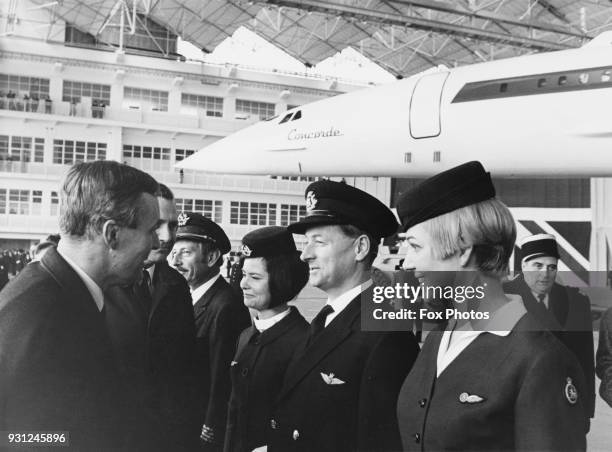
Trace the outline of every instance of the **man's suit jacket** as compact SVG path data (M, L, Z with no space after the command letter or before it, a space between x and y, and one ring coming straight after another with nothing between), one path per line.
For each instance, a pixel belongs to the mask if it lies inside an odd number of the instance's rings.
M269 452L308 451L328 452L356 451L392 451L401 448L396 415L396 405L398 392L418 353L418 345L412 332L361 332L361 297L371 303L371 290L356 297L312 342L309 346L303 345L289 365L271 424L272 431Z
M271 416L288 364L299 346L307 336L309 328L308 323L295 307L290 307L291 311L288 315L268 329L261 333L252 325L241 333L235 357L231 367L232 389L229 405L228 420L224 448L225 452L250 452L257 447L268 444Z
M197 413L196 388L197 381L195 363L196 332L193 306L188 286L184 278L175 270L169 267L166 262L156 264L152 281L152 302L151 311L148 317L148 360L156 394L156 401L161 423L160 429L167 445L166 450L191 450L198 445L201 428Z
M123 381L127 390L125 411L130 417L129 447L133 450L151 451L182 450L195 450L198 444L200 428L195 397L195 325L189 288L183 277L164 263L156 264L152 285L152 298L149 309L138 288L111 288L106 294L108 308L106 318L110 334L120 366Z
M217 444L221 445L224 439L228 403L231 389L230 366L235 350L238 337L241 331L250 325L251 321L249 312L235 292L223 278L219 277L195 304L194 309L196 328L196 358L199 379L198 384L201 413L200 419L202 424L213 429Z
M420 355L403 386L398 401L398 413L404 451L433 451L454 450L507 451L514 450L533 451L584 450L586 446L586 422L583 405L584 379L578 363L574 356L548 331L535 331L539 324L527 313L519 321L507 337L483 332L472 342L437 376L437 358L443 331L433 331L427 336ZM572 404L568 377L577 391L577 400Z
M69 431L71 448L81 451L116 450L123 445L121 397L118 374L111 344L104 325L103 316L80 277L54 249L49 249L40 262L31 263L0 294L0 430L21 431Z
M590 304L588 297L579 293L577 289L554 283L549 296L549 305L548 309L536 299L524 279L523 274L503 286L506 293L518 294L522 297L525 307L540 323L554 334L569 350L573 352L580 364L585 376L586 385L585 396L585 406L588 417L593 417L595 408L595 369L593 335Z

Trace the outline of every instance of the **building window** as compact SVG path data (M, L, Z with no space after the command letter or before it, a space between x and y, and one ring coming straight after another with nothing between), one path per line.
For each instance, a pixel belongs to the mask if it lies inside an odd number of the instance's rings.
M42 213L42 191L38 190L34 190L33 192L32 190L32 207L31 214L34 215L41 215Z
M131 87L126 86L124 89L124 101L131 102L129 101L135 102L138 106L144 110L163 111L168 111L168 91L161 91Z
M175 161L178 162L194 154L196 150L190 149L176 149L175 152Z
M53 163L58 164L72 164L79 161L84 161L105 160L106 158L107 143L102 143L67 140L54 140L53 155Z
M52 190L51 194L50 205L50 215L53 216L57 216L59 213L59 197L57 192Z
M123 147L123 160L130 165L146 171L166 171L170 170L170 148L164 147L151 146L133 145L125 144Z
M17 94L28 94L30 97L35 96L39 98L43 98L49 96L49 79L0 73L0 91L7 93L11 91Z
M26 190L10 189L8 192L8 207L9 205L8 212L9 214L18 215L29 215L30 195L30 191Z
M199 213L217 223L222 223L222 201L218 200L186 199L188 198L176 198L176 207L179 212L190 212Z
M306 216L306 207L302 205L293 205L281 204L281 226L287 226L292 223L299 221Z
M206 116L215 117L222 117L223 113L223 98L191 94L186 93L182 93L181 100L182 105L194 107L205 110Z
M231 202L230 207L230 224L251 225L276 225L276 204L240 202Z
M0 160L7 160L25 162L43 162L44 150L44 139L40 138L0 135Z
M0 214L6 214L7 212L7 189L0 189Z
M271 179L289 180L292 181L309 182L313 182L320 179L319 177L305 176L270 176Z
M69 81L65 80L63 83L63 95L62 100L69 102L73 100L76 102L80 102L82 97L89 97L93 100L103 102L106 106L110 105L110 93L111 87L108 85L85 82L73 81Z
M262 102L253 101L237 99L236 102L236 113L243 114L253 115L257 115L259 119L264 120L273 117L275 114L275 104Z

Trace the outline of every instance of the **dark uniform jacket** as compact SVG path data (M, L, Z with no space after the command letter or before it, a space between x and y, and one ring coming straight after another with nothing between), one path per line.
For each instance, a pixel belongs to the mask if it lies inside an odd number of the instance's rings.
M118 389L119 379L109 338L104 325L103 314L98 309L90 293L79 276L53 248L47 251L40 262L32 263L0 293L0 431L69 431L71 449L81 451L117 450L123 443L122 427L126 424L120 419L121 394Z
M590 302L588 298L580 293L576 288L568 287L554 283L549 294L549 305L548 309L536 299L524 280L523 275L519 275L518 277L504 285L504 292L520 295L526 308L537 320L554 334L569 350L573 352L580 364L585 376L586 386L583 399L588 417L593 417L595 408L595 372L593 335Z
M269 451L340 452L344 451L397 450L401 447L395 411L398 392L418 353L418 345L412 332L361 332L361 297L371 298L371 290L357 297L320 333L308 347L302 346L289 366L271 424L272 430Z
M184 278L164 261L155 265L152 283L152 305L148 320L148 360L156 394L155 407L159 415L161 435L165 437L164 445L157 450L191 450L198 444L201 425L197 415L195 357L196 336L193 306L189 288Z
M230 367L239 334L244 329L251 324L249 311L224 279L220 276L200 299L195 303L194 308L196 327L196 360L198 368L198 381L199 399L201 408L200 423L212 428L219 445L223 442L226 423L228 402L231 390Z
M274 403L278 394L288 365L296 350L308 333L308 323L295 307L290 307L291 313L261 334L253 325L242 332L239 339L237 351L231 366L232 390L230 399L224 452L250 452L257 447L268 444L270 422Z
M538 322L527 313L517 323L509 335L504 337L484 332L472 342L436 377L438 351L442 335L442 331L433 331L427 337L420 355L402 388L398 401L398 416L404 451L481 450L523 450L542 451L565 450L585 450L587 429L582 407L584 380L578 363L571 353L548 331L536 331ZM573 393L568 377L579 395L574 405L570 401Z
M137 451L193 450L197 448L200 428L195 397L195 325L191 298L187 284L183 277L165 263L156 264L153 282L153 292L149 307L138 289L114 287L106 292L107 309L106 319L109 332L119 364L126 393L124 410L129 417L129 449Z

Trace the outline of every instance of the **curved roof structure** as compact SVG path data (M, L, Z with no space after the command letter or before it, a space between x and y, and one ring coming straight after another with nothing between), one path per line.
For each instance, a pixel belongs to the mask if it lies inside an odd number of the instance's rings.
M395 75L407 76L441 64L451 67L541 51L557 50L581 46L601 32L612 28L612 9L609 2L593 0L465 0L452 1L426 0L185 0L32 0L42 8L49 8L56 17L69 22L82 31L98 35L109 22L124 14L127 20L134 10L168 29L205 51L209 52L242 25L248 28L309 66L314 65L350 45Z

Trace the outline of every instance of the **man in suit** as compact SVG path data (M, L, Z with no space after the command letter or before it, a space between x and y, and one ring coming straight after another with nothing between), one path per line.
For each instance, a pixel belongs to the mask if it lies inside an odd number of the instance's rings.
M223 261L222 256L230 251L231 247L229 239L221 227L209 219L196 213L182 213L178 218L177 240L171 255L171 264L186 280L190 288L196 324L196 359L198 370L198 387L201 412L201 439L205 449L211 451L222 450L227 414L227 407L231 388L230 367L239 333L250 324L250 316L248 310L229 285L220 275L220 268Z
M587 419L594 417L595 403L595 373L593 335L590 302L587 296L583 295L575 288L564 286L555 282L557 273L559 254L555 237L549 234L537 234L526 238L521 243L521 266L522 272L518 277L504 285L504 290L508 293L520 295L527 311L534 315L544 327L550 330L576 357L580 364L584 374L586 383L585 403Z
M270 422L272 429L269 451L364 451L399 450L401 446L396 416L396 405L398 392L418 353L418 345L412 332L362 331L362 307L372 305L371 265L376 256L380 239L395 232L398 225L392 212L376 198L344 183L322 180L310 184L306 190L307 217L289 226L291 232L305 235L307 241L300 258L309 264L309 283L326 292L329 300L312 322L308 337L297 351L287 370L274 414Z
M144 263L144 267L137 284L126 288L117 287L108 292L108 312L106 317L109 331L126 385L130 385L130 395L133 396L130 446L132 450L155 451L179 450L184 451L197 449L200 429L195 400L195 324L189 288L184 278L167 264L166 259L175 241L178 222L173 193L166 185L159 184L160 191L157 198L160 214L160 221L156 232L159 240L159 247L152 250Z
M79 451L118 450L124 443L123 394L119 392L120 383L112 348L104 323L105 303L103 292L113 286L130 284L135 281L150 250L158 246L156 231L159 218L159 210L156 197L158 186L154 178L136 169L110 160L75 164L69 171L61 189L62 206L60 217L61 240L57 248L50 248L39 262L31 263L0 295L0 431L62 431L68 433L70 446Z

